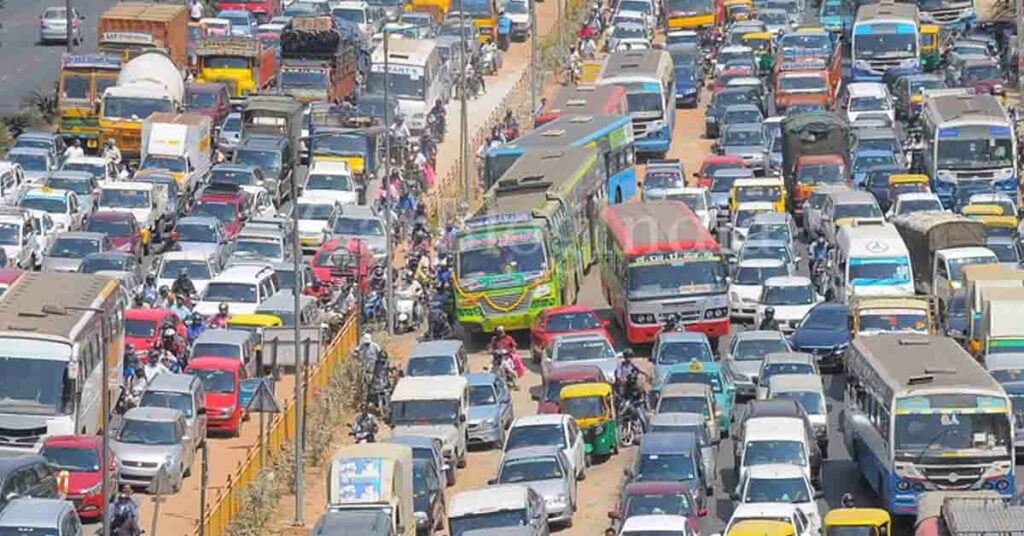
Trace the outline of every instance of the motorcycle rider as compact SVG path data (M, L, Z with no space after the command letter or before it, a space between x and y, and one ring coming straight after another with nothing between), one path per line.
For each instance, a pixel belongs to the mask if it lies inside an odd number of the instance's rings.
M626 385L630 378L633 374L646 376L646 373L639 369L632 361L634 354L633 349L627 348L621 352L621 360L616 367L615 376L616 385L622 387Z
M352 433L358 442L367 442L371 443L375 442L375 436L379 428L378 422L376 416L370 413L368 404L363 403L360 414L357 417L354 424Z
M363 366L363 371L372 371L375 363L382 350L381 346L373 340L372 335L367 331L363 336L362 340L357 350Z
M507 334L504 326L497 326L495 333L490 342L489 349L492 355L498 351L502 350L506 351L511 359L516 375L521 376L525 372L525 368L517 352L517 345L514 338Z
M194 343L197 338L205 331L206 328L203 316L197 313L193 313L190 317L188 326L186 328L186 334L189 344Z
M161 345L158 342L153 348L157 352L151 352L145 367L143 369L144 376L147 383L152 381L157 375L169 372L166 366L162 362L162 360L158 357L162 351Z
M819 263L824 262L827 258L828 252L829 250L828 245L824 237L819 236L810 249L812 266L811 267L812 273L816 270Z
M130 485L126 484L122 486L121 491L113 503L109 505L110 528L112 533L116 536L135 536L142 533L138 525L138 510L139 506L133 494L133 490Z
M189 273L187 268L183 267L178 270L177 277L172 285L171 290L174 294L191 298L191 297L199 295L193 283L190 278Z
M165 324L162 330L162 345L163 349L173 355L175 358L180 359L184 358L185 350L185 346L184 342L178 334L173 326Z
M519 136L519 126L517 118L511 109L507 109L503 120L506 140L510 140Z
M778 331L780 327L778 320L774 318L775 311L773 307L767 307L765 310L764 316L758 328L760 330L765 330Z
M174 305L174 295L170 291L169 287L163 284L158 291L159 297L154 307L166 309L172 309Z
M227 303L220 303L218 310L218 314L211 316L207 324L207 327L213 329L227 329L227 322L229 315L229 308Z
M443 297L436 295L431 301L428 313L428 332L430 340L437 340L450 338L452 334L452 329L449 320L449 316L444 307Z
M108 138L105 142L105 146L103 154L103 158L119 167L122 161L122 155L113 138Z
M373 269L370 275L368 286L370 290L382 291L386 287L385 270L384 265L377 264Z
M313 276L311 283L303 289L302 294L314 297L320 303L327 303L330 299L330 290L321 284L319 278Z
M156 278L154 274L150 273L145 276L144 283L141 290L140 295L143 302L150 307L154 306L158 297L158 291L156 283Z

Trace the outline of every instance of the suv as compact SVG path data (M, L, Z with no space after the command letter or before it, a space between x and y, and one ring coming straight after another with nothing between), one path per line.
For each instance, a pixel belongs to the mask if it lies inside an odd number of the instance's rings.
M254 165L260 168L265 177L263 185L270 194L275 205L279 205L290 194L296 163L293 158L293 152L290 141L286 137L269 135L250 135L241 141L235 152L234 163Z
M195 307L195 311L206 316L217 314L220 303L228 303L230 314L253 314L259 305L277 291L277 284L273 268L268 265L264 266L256 265L242 265L231 267L218 274L207 286Z
M6 254L9 263L18 268L29 270L34 270L40 266L44 251L43 239L36 230L29 210L16 207L0 206L0 246Z

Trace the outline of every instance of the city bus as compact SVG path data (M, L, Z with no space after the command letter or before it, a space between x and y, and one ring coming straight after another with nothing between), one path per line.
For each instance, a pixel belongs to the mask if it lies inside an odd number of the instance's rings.
M715 25L716 13L716 0L668 0L666 7L669 30L686 29L707 29Z
M933 491L995 490L1009 499L1015 491L1013 432L1014 427L1010 401L1002 387L955 340L943 336L902 333L856 337L847 352L847 370L842 427L845 446L886 509L896 515L915 515L919 495Z
M995 96L963 94L926 94L920 116L924 144L923 159L927 175L932 179L932 189L946 207L952 206L954 191L958 184L968 183L972 185L983 183L995 192L1006 193L1016 199L1018 156L1012 121Z
M912 3L897 3L890 0L886 0L879 3L864 5L858 9L852 32L852 82L873 81L880 81L886 71L893 68L906 69L920 69L919 46L919 23L917 6Z
M639 192L634 164L634 143L632 127L628 116L602 116L580 115L557 119L531 131L510 142L488 151L486 156L484 173L486 186L491 187L521 156L537 151L544 151L561 147L589 147L598 149L607 179L607 197L610 203L621 203L633 199Z
M598 87L590 85L566 86L560 89L559 93L542 107L534 118L535 128L564 116L583 115L628 115L625 89L620 86L611 85Z
M605 298L631 344L653 342L669 315L678 315L687 330L702 332L713 341L728 333L730 321L727 299L726 266L719 245L700 221L684 203L677 201L648 201L608 206L602 213L601 233L598 237L601 281Z
M603 166L599 152L592 148L559 148L546 151L536 151L525 155L509 168L485 196L478 211L469 219L456 237L455 288L456 314L458 321L470 331L492 332L498 325L510 330L529 328L536 316L545 309L574 303L588 266L594 261L594 243L597 230L591 227L605 203Z
M662 49L630 50L609 54L598 75L597 85L619 85L624 87L627 93L627 101L633 123L633 134L637 153L650 154L657 158L663 158L671 143L675 118L676 99L675 84L675 71L670 53Z
M0 451L17 454L38 451L47 435L93 435L103 429L102 398L103 389L102 360L106 359L109 367L108 386L108 408L112 408L123 384L124 319L117 280L102 276L71 273L30 273L24 274L4 295L4 306L0 311L0 375L6 380L0 383Z

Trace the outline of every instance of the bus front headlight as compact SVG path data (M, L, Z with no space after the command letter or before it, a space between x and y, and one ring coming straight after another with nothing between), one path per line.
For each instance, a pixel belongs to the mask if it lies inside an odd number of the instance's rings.
M552 293L552 290L550 284L543 284L536 287L533 292L533 298L538 299L546 297Z

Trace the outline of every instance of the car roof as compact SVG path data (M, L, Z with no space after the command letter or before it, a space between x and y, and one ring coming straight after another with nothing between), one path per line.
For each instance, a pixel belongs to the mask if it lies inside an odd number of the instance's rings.
M769 377L769 384L771 392L812 391L823 393L824 390L821 378L816 375L804 374L780 374Z
M146 391L165 391L186 393L191 392L192 388L197 377L192 375L169 373L162 373L153 378L146 387Z
M736 341L745 340L776 340L785 338L781 332L772 330L751 330L737 333L733 336Z
M805 276L788 275L786 276L775 276L767 278L764 282L764 286L810 286L811 282L809 278Z
M427 448L434 450L442 440L440 438L429 436L407 435L402 435L392 436L384 440L385 443L392 443L406 445L412 447L413 449L422 448Z
M641 533L659 533L674 534L685 533L680 530L680 527L685 525L687 521L686 517L675 515L650 514L644 515L631 516L624 521L619 534L630 534L634 531Z
M731 124L726 126L725 129L726 132L730 131L753 132L762 133L762 127L760 124L748 123L743 123L739 124Z
M645 434L642 438L640 445L639 454L666 454L689 453L697 446L695 434L687 432L657 432Z
M129 212L113 210L100 210L93 213L89 216L89 220L112 221L134 219L134 215Z
M683 383L674 383L665 385L661 392L661 398L678 397L691 397L695 396L704 397L708 395L711 391L711 387L703 383L685 382Z
M886 94L887 90L884 84L875 82L856 82L845 85L850 97L873 96L882 96Z
M230 371L237 370L242 364L237 358L216 356L204 356L200 357L194 357L189 359L188 369L205 369Z
M124 420L138 420L160 422L171 422L177 420L178 416L183 416L182 412L176 409L160 407L135 407L127 411L124 415Z
M240 265L230 266L216 276L214 281L219 282L242 282L249 283L256 285L258 282L257 278L267 271L273 272L272 266L261 264L248 264Z
M555 363L550 367L545 376L547 381L553 380L560 381L584 379L591 378L595 381L604 381L603 371L596 365L559 364Z
M204 331L198 336L193 345L206 343L219 344L243 344L251 339L252 335L248 331L229 329L209 329Z
M702 414L691 412L668 412L654 414L651 418L651 424L661 424L679 426L704 426L705 418Z
M511 508L520 510L526 503L528 495L528 487L519 485L498 485L490 486L470 491L465 491L454 494L449 500L449 507L448 512L449 518L456 518L462 516L501 511Z
M210 226L216 226L220 224L219 220L211 216L189 216L182 218L178 221L178 225L187 224L192 224Z
M104 233L81 231L65 231L58 234L57 238L79 239L100 240L104 240L108 236Z
M526 459L549 456L558 457L562 447L551 445L543 445L541 446L534 446L517 448L506 451L502 458L502 463L509 460Z
M550 425L563 425L569 416L562 414L538 414L536 415L525 415L517 417L513 422L511 427Z
M421 377L404 377L400 379L394 389L392 396L392 400L428 400L438 398L461 398L468 384L467 380L461 376L425 376Z
M708 342L707 336L703 333L686 331L672 331L668 332L662 332L658 334L657 339L663 343L668 342Z
M412 350L407 358L424 357L435 357L441 355L450 355L455 356L463 347L463 342L460 340L432 340L418 343Z
M794 417L765 417L759 416L746 420L744 437L745 441L755 440L787 440L798 439L802 441L806 439L806 430L801 419Z
M635 482L627 484L623 490L623 495L629 496L634 495L676 494L687 492L689 491L689 487L686 483L669 481L657 481L655 482Z
M796 465L790 464L764 464L760 465L755 465L747 467L747 473L750 478L768 479L793 478L804 478L804 473L802 468Z
M494 373L488 372L483 372L479 373L470 373L464 375L470 387L471 386L491 386L497 381L497 377Z
M10 527L57 528L61 517L64 513L74 509L74 505L70 501L48 498L17 497L8 502L0 513L0 526Z
M764 363L807 363L813 365L815 362L815 355L808 353L791 351L789 352L770 352L764 356Z
M783 267L785 266L784 260L779 259L758 258L760 259L746 259L739 262L737 267L744 268L760 268Z
M564 342L571 342L593 340L607 341L607 339L603 333L590 331L592 332L571 333L556 335L553 338L551 344L553 345Z

